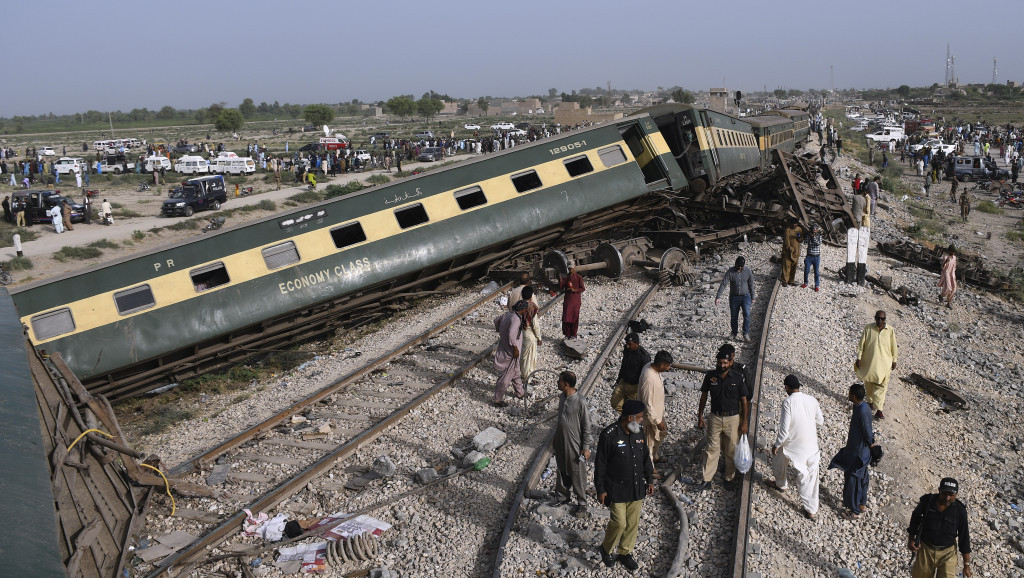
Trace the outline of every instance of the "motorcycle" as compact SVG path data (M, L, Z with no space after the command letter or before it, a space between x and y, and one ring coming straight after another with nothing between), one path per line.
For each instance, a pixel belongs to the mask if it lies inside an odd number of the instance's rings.
M150 186L144 181L139 183L137 190L137 192L141 192L148 191L150 190Z
M5 271L2 270L2 267L0 267L0 284L5 286L10 284L14 281L11 275Z
M203 233L213 230L219 229L224 225L225 221L225 217L214 217L209 220L209 223L202 228Z

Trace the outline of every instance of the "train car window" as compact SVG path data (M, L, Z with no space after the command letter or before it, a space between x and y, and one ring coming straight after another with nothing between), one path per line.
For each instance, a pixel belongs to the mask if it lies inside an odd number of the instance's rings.
M563 161L570 177L574 177L588 173L593 171L593 167L588 157L583 155Z
M478 206L482 206L488 202L480 186L475 186L455 192L454 196L461 210L465 211Z
M599 149L598 154L605 167L612 167L626 162L626 158L622 149L618 144L600 149Z
M31 317L31 322L34 334L37 340L43 340L74 331L76 327L72 314L69 308L63 308Z
M293 241L289 241L266 248L261 251L267 268L271 270L283 267L300 261L300 256Z
M113 297L119 314L124 315L153 307L156 303L151 288L148 284L145 284L122 291L114 293Z
M359 222L355 222L339 227L335 228L330 231L331 236L336 248L340 249L366 241L367 238L363 229Z
M531 170L512 175L511 179L518 193L521 193L542 187L541 179L535 170Z
M218 262L213 264L198 268L190 271L190 276L196 291L201 292L230 282L229 276L223 263Z
M406 229L428 222L429 218L422 204L417 203L411 206L398 209L394 211L396 219L401 229Z

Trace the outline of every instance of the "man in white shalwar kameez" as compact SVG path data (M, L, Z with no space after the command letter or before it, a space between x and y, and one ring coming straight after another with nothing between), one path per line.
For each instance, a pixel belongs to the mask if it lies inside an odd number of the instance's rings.
M823 425L823 416L818 403L814 398L800 391L800 383L795 375L788 375L784 381L788 396L782 405L777 437L772 449L772 467L775 479L766 483L770 488L783 492L788 489L787 466L791 465L796 472L796 484L805 514L810 519L815 519L819 504L819 468L820 456L817 434L817 427Z

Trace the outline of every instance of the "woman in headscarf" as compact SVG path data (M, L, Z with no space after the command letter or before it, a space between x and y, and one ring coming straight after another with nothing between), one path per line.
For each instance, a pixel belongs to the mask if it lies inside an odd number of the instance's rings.
M526 305L521 314L522 320L521 326L523 331L522 349L520 357L520 368L522 377L525 383L536 368L537 358L537 348L543 342L539 325L540 318L538 306L533 299L534 291L532 287L527 285L522 290L520 303L525 303Z
M955 247L951 244L946 250L942 260L942 267L938 285L940 289L940 302L945 298L947 308L951 308L952 301L957 288L956 272L957 260Z
M568 264L568 275L561 280L560 287L564 292L562 322L562 329L564 336L568 339L573 339L577 337L582 299L581 293L586 291L582 276L577 271L575 262L571 260Z

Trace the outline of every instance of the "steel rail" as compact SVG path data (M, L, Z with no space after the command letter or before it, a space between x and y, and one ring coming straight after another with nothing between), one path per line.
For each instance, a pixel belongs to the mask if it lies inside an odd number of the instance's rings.
M734 544L731 577L736 578L745 578L747 574L748 551L750 546L749 527L750 521L753 517L753 466L750 473L743 476L740 493L739 512ZM748 437L754 440L755 451L759 427L763 372L765 356L773 309L781 284L777 276L769 298L759 340L758 352L753 377L754 389L752 397L754 401L750 404L749 422L753 424Z
M546 464L552 455L552 444L557 424L551 426L551 431L536 451L535 456L521 482L509 511L503 531L497 546L492 574L493 578L500 578L505 549L523 502L527 490L536 485ZM600 354L577 389L586 396L599 376L611 354L624 337L630 320L635 319L657 292L660 286L656 282L630 311L624 320L609 338Z
M431 328L356 370L326 386L309 396L290 405L269 418L240 432L232 437L196 456L171 468L168 472L173 476L183 475L194 469L198 464L211 461L223 454L239 446L263 432L270 430L285 419L354 383L380 367L460 320L495 298L511 286L510 282L491 293L480 298L461 311L449 317Z
M336 466L338 461L348 457L384 433L388 428L397 423L411 411L454 383L465 374L490 356L497 347L496 341L484 351L478 354L468 363L452 374L445 380L431 387L381 421L337 447L291 478L247 506L252 511L263 511L271 509L304 488L310 481ZM194 563L199 556L221 543L240 529L246 517L245 511L239 510L233 516L183 549L162 561L146 578L155 578L166 573L173 567ZM561 299L561 294L546 303L540 310L545 312Z

